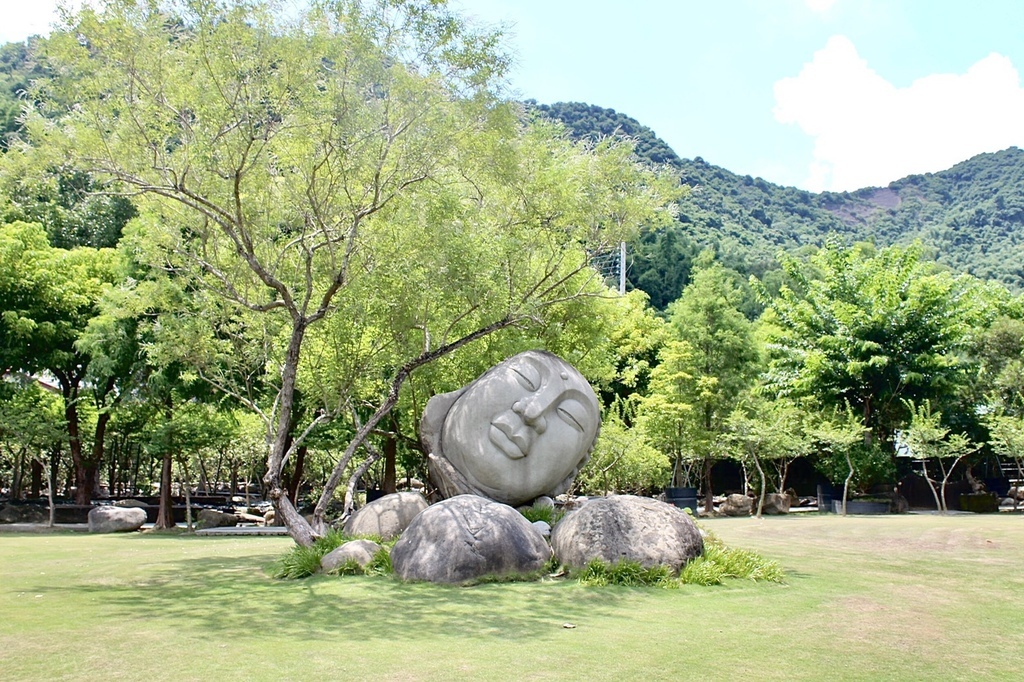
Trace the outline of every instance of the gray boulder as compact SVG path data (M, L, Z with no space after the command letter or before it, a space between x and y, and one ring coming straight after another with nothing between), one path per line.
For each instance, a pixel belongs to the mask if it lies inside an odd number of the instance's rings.
M391 559L395 575L402 579L454 584L466 583L483 577L528 574L541 570L552 552L538 530L512 507L474 495L459 495L428 507L411 522L391 551Z
M602 498L593 498L584 506L570 513L555 526L551 540L554 554L563 565L582 569L595 558L611 564L624 560L636 561L645 567L665 565L677 573L687 562L703 554L703 541L700 531L690 516L677 507L654 499L627 495L614 495Z
M233 527L237 525L238 519L235 514L223 512L215 509L203 508L198 511L197 518L197 527L201 529L224 527Z
M0 509L0 523L8 524L19 523L28 523L33 524L44 523L48 523L49 519L49 512L47 508L36 504L11 504Z
M726 516L750 516L754 508L753 505L754 500L746 495L735 494L731 494L726 497L725 502L721 505L719 511Z
M766 515L777 515L788 514L791 504L791 499L788 494L770 493L766 493L762 513Z
M88 514L88 532L99 533L125 532L138 531L146 521L147 515L144 509L131 507L99 506L90 510Z
M149 505L137 499L130 498L128 499L124 499L114 502L114 506L126 508L147 508Z
M378 536L384 539L390 539L400 536L415 517L429 506L423 494L416 492L400 492L383 496L366 505L352 514L345 524L343 531L350 536L369 535Z
M370 540L361 539L351 541L343 544L326 555L321 560L321 572L329 573L336 570L349 561L355 561L360 567L365 568L382 546Z

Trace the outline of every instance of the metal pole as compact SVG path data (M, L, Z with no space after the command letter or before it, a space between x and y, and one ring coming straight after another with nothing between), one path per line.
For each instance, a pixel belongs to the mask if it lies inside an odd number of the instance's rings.
M626 242L620 242L619 257L619 291L620 295L624 295L625 291L626 277Z

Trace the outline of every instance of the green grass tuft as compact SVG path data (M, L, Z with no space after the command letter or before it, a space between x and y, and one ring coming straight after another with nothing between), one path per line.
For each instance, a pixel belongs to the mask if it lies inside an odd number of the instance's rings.
M299 546L292 547L275 565L272 571L273 577L280 579L298 579L308 577L320 572L320 561L324 556L351 539L339 530L332 530L317 540L309 547ZM335 573L341 573L345 566L341 566Z
M526 519L532 523L536 521L545 521L552 529L565 513L553 507L526 507L519 510Z
M377 551L369 563L362 572L371 576L389 576L393 575L393 567L391 561L390 552L387 547L383 547Z
M705 540L704 554L688 563L680 573L679 581L684 584L692 584L708 586L722 584L727 578L780 583L785 580L785 573L776 561L767 559L756 553L751 551L726 547L722 542L710 534Z
M649 586L666 587L674 587L677 583L670 569L666 566L643 567L639 562L628 560L621 561L610 564L598 559L593 559L576 578L581 585L594 586L604 586L613 585L629 587L645 587Z

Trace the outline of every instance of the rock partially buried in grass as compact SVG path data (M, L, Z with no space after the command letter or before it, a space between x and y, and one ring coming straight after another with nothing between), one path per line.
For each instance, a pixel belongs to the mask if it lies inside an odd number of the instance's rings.
M530 574L541 570L552 553L539 531L512 507L474 495L459 495L430 506L415 518L392 549L391 558L395 575L402 579L454 584L471 582L482 578Z
M564 517L555 527L552 533L552 546L556 557L564 565L575 568L582 568L595 559L611 564L626 560L635 561L647 568L662 565L677 573L687 562L703 554L703 540L700 532L691 517L679 508L657 500L629 495L615 495L602 498L593 498L584 506Z
M325 573L329 573L338 569L348 562L353 561L364 569L372 561L375 554L381 549L381 545L369 540L361 539L348 542L340 546L321 558L321 570Z
M344 532L349 536L372 535L387 539L398 537L416 516L429 506L423 494L416 492L401 492L384 496L367 504L352 515L344 525Z
M139 530L146 521L147 514L144 509L132 507L99 506L90 510L88 514L88 523L89 531L95 533L129 532Z

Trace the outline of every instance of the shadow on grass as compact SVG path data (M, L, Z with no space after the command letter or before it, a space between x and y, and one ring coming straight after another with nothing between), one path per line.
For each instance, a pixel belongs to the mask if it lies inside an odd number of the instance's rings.
M316 576L301 580L276 580L268 574L277 555L268 552L248 553L248 548L233 545L230 555L164 559L158 548L146 557L138 570L126 569L124 580L112 575L99 580L71 576L59 586L48 585L44 589L66 593L69 602L80 599L98 604L102 617L131 619L144 624L147 619L160 620L161 626L226 636L252 632L257 636L336 640L341 632L363 639L407 640L436 638L440 636L524 640L547 635L567 621L577 622L598 617L621 617L625 626L629 621L628 601L671 591L654 589L584 589L572 582L496 583L463 588L419 583L403 583L391 578ZM181 543L210 542L201 538L162 536L169 549Z

